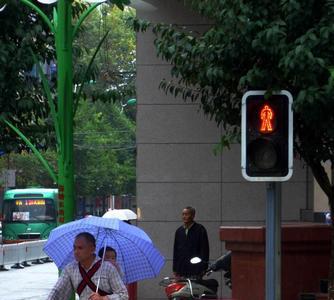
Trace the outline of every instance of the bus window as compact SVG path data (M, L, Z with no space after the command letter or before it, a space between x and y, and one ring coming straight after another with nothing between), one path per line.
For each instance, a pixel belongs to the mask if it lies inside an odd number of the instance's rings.
M52 199L17 199L14 201L4 201L4 209L5 221L10 222L33 221L56 221L56 210L54 202Z

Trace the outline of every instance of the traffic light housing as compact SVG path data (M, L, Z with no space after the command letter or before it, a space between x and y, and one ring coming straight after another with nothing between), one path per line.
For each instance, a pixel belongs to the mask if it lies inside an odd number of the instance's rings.
M244 94L242 100L242 124L241 128L242 138L241 144L242 150L241 164L243 177L249 181L286 181L292 176L293 156L293 131L292 96L288 91L283 90L277 93L267 96L265 91L249 91Z

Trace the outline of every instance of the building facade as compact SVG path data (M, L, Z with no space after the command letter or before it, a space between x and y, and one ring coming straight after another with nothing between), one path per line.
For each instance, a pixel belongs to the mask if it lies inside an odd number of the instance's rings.
M220 140L223 130L205 116L200 110L198 104L185 102L180 98L175 98L159 89L159 83L164 78L169 79L170 65L158 58L153 44L154 36L150 31L137 34L137 206L142 214L137 224L149 234L166 259L166 264L158 278L138 283L138 300L151 299L165 299L163 288L158 285L159 279L172 275L172 256L174 233L177 227L181 225L181 212L184 207L189 205L197 208L196 220L207 228L210 245L210 259L215 259L225 252L224 244L219 239L219 227L225 225L256 225L265 223L266 188L264 183L253 183L245 181L241 176L240 157L240 145L236 144L219 155L214 155L214 148ZM293 178L282 185L282 221L293 222L299 221L304 213L313 209L313 179L305 164L295 159ZM202 31L210 26L210 22L198 16L188 8L184 7L183 1L173 0L146 0L156 8L152 10L137 10L137 17L156 22L172 23L186 26L194 30ZM220 294L226 296L231 292L223 284L221 273L213 275L220 281Z

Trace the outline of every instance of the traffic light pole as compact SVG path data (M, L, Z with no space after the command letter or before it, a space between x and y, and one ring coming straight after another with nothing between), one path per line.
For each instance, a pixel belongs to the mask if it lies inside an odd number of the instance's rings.
M281 300L281 182L289 180L293 172L293 117L292 106L293 98L290 92L286 90L268 92L265 90L250 90L245 93L242 98L241 119L241 163L242 175L246 180L256 182L266 182L266 187L267 191L266 198L266 246L265 266L265 300Z
M265 300L281 300L281 182L266 182L267 192L266 221L266 241L265 282Z

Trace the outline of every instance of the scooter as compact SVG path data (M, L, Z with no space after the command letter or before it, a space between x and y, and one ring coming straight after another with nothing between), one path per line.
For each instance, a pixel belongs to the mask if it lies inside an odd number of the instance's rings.
M201 277L196 279L190 278L175 278L165 277L159 284L165 288L165 292L169 300L182 300L213 299L217 299L218 282L214 279L204 279ZM231 253L229 252L224 255L220 257L213 263L212 263L204 273L204 276L209 276L213 272L221 271L225 271L224 277L226 285L230 288L232 288L231 275ZM197 263L201 262L201 258L195 257L191 259L191 263Z

